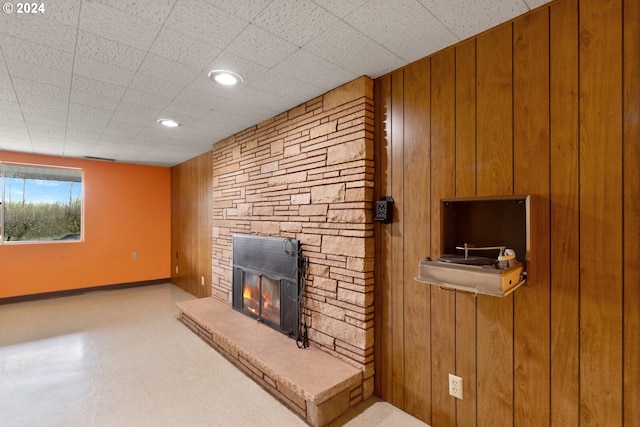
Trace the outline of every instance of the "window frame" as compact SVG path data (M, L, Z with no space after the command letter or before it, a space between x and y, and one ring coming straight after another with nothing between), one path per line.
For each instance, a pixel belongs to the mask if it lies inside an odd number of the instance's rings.
M0 161L0 245L20 245L43 244L67 244L80 243L84 242L85 216L84 218L85 208L85 172L84 168L78 167L31 163L8 161ZM61 239L37 240L5 240L5 221L6 191L6 165L24 166L24 167L53 169L79 171L81 187L80 196L80 237L77 239L69 239L65 240ZM63 182L74 182L70 181L59 180Z

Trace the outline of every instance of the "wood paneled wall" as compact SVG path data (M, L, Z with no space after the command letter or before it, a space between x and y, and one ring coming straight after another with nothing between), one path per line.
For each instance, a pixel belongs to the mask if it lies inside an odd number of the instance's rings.
M212 169L212 153L210 151L171 168L171 265L172 283L192 294L199 297L211 296L212 266L212 196L213 192L212 183L213 178Z
M640 106L640 2L633 0L560 0L477 37L375 80L376 126L376 198L391 194L395 200L394 223L376 226L376 391L379 396L434 426L639 426L640 422ZM442 197L527 194L536 196L527 286L504 298L457 293L414 282L421 258L440 255L439 201ZM448 395L448 373L463 377L465 398L459 401Z

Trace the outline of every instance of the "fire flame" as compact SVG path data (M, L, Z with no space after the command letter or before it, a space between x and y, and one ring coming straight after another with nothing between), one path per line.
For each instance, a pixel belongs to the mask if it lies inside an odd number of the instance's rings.
M279 325L279 300L277 296L274 298L272 286L263 287L263 279L261 276L259 282L254 284L254 281L250 280L246 280L242 290L243 302L243 308L248 311L262 318L267 319Z

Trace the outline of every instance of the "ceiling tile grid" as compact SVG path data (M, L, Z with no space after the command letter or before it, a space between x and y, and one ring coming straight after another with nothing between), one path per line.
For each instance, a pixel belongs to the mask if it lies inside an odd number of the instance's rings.
M71 19L71 24L66 24L58 20L52 18L56 15L52 14L50 19L48 14L45 13L36 15L17 15L15 12L10 14L4 13L0 14L0 33L4 35L10 36L54 49L64 50L70 53L74 53L77 28L77 20ZM71 18L76 11L72 9L65 13ZM59 4L68 3L78 3L79 1L66 2L62 0L54 2Z
M397 55L407 62L412 62L424 56L425 47L431 51L438 51L459 41L455 35L427 9L416 0L396 0L392 1L380 0L376 0L363 6L346 16L344 20L372 40L378 43Z
M162 24L148 21L125 11L110 6L120 3L117 1L111 1L109 5L89 0L82 0L82 4L79 25L79 29L113 41L146 51L150 48L158 33ZM159 6L155 4L149 7L157 8Z
M81 76L108 83L120 86L127 87L132 80L136 73L136 71L104 63L77 55L75 58L73 72L74 76Z
M134 0L46 0L44 13L30 15L0 14L0 149L73 157L96 156L123 162L171 166L208 151L215 142L365 74L375 78L544 4L547 0ZM217 86L207 77L211 69L229 69L244 77L241 86L232 88ZM158 118L173 118L183 125L174 129L165 129L156 122Z
M101 63L110 65L128 70L136 71L142 63L147 53L143 50L139 49L102 37L96 35L92 33L80 30L78 33L75 52L76 57L80 57L92 60Z
M204 69L209 63L214 58L222 51L222 49L189 36L175 31L165 26L161 30L150 49L150 53L197 69Z
M248 24L249 21L239 18L231 14L209 2L199 1L180 1L175 6L171 14L165 22L164 26L213 46L220 48L224 48L236 38Z
M251 23L299 47L302 47L319 35L331 29L340 19L323 8L310 1L273 0L264 8L262 12L251 21Z
M163 24L171 12L177 0L129 0L125 1L101 0L93 0L99 3L119 10L129 15L161 25Z

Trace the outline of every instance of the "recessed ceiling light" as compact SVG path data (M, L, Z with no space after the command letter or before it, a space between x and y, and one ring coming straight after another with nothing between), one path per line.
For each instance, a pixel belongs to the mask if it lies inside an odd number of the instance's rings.
M172 128L177 127L181 125L181 123L171 119L158 119L157 122L158 123L164 126Z
M232 86L237 84L242 83L243 80L241 76L233 72L225 70L213 70L209 72L209 78L213 81L226 86Z

